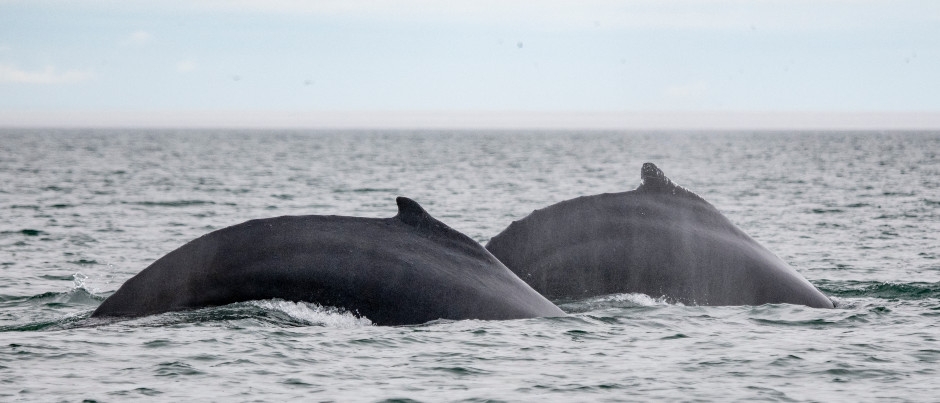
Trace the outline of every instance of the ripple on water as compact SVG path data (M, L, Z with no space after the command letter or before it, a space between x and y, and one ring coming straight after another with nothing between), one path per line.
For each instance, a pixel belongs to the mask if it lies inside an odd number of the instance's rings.
M0 131L0 145L12 150L0 165L1 195L0 256L5 281L0 284L0 400L123 400L139 397L164 400L513 401L803 400L812 401L902 400L931 401L940 393L936 381L940 350L936 327L940 312L937 219L940 136L935 133L798 133L446 132L82 131ZM638 168L646 161L657 163L677 182L703 195L739 226L792 265L837 302L837 309L826 310L787 305L752 307L706 307L677 305L653 296L621 294L560 303L570 316L510 321L441 321L409 327L378 327L345 311L284 301L259 301L126 320L89 318L91 311L125 279L176 247L211 230L272 214L329 214L383 217L395 215L394 195L422 200L450 225L482 242L537 208L577 196L627 190L639 184Z

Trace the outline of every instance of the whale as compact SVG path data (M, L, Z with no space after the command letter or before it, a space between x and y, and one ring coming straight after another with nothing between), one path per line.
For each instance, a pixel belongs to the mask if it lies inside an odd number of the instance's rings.
M833 308L833 302L790 266L736 226L712 205L693 192L674 183L654 163L644 163L641 169L641 185L632 191L584 196L568 200L537 210L510 225L487 243L486 248L512 271L541 294L554 301L586 298L619 293L639 293L671 302L692 305L738 305L797 304L817 308Z
M335 307L367 319L376 325L415 325L437 320L502 320L566 315L560 309L517 277L479 243L432 217L416 201L403 197L397 197L398 214L390 218L371 218L321 215L287 216L252 220L209 233L187 243L160 258L124 283L92 313L91 318L130 318L255 300L276 299Z

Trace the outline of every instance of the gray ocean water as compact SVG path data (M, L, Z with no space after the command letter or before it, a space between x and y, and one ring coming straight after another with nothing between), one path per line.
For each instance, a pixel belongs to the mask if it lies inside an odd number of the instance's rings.
M752 133L532 132L18 130L2 129L0 141L0 401L123 401L127 399L237 401L647 401L651 400L752 401L937 401L940 389L940 132ZM624 294L561 303L569 317L503 321L443 321L418 326L382 327L332 308L284 301L258 301L86 327L89 313L125 281L159 257L202 234L254 218L310 214L390 217L396 214L395 196L417 199L433 216L482 243L533 210L571 197L636 188L642 162L654 162L675 182L695 191L837 302L836 310L787 305L708 307L674 305L652 296Z

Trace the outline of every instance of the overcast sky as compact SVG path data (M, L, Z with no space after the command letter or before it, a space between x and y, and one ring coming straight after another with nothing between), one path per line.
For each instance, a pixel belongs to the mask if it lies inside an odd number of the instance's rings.
M40 120L94 124L95 120L124 115L127 119L208 121L234 115L259 122L302 116L425 116L447 112L475 118L492 112L511 120L511 114L658 114L681 111L687 115L720 112L840 113L849 116L875 111L895 116L936 115L940 110L940 1L549 1L236 1L0 1L0 126Z

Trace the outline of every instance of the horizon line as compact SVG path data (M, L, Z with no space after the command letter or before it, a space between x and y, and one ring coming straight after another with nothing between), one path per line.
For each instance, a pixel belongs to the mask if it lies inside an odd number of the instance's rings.
M404 129L539 130L841 130L940 130L940 111L864 111L842 112L804 111L480 111L258 111L233 110L163 111L0 111L0 128L68 128L213 129Z

